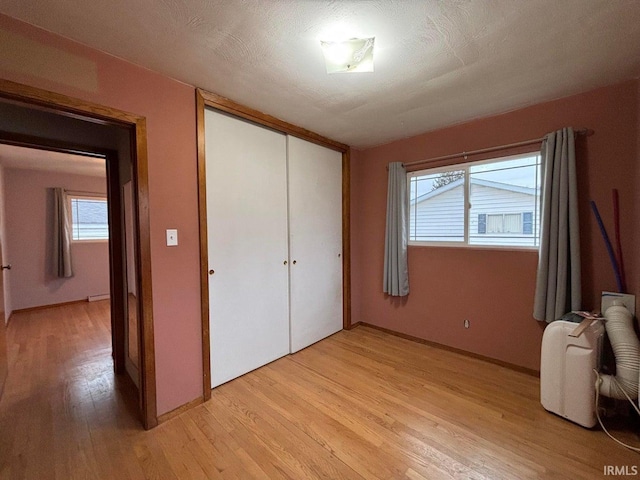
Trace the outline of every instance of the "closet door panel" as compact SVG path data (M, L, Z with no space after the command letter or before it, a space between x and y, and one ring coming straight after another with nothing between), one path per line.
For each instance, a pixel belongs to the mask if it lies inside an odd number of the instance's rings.
M287 354L289 350L288 293L287 232L286 136L276 132L206 108L205 113L207 216L209 269L216 273L209 275L210 342L211 348L211 385L215 387Z
M295 352L342 329L342 157L341 153L294 137L288 136L289 215L290 243L290 308L291 352Z

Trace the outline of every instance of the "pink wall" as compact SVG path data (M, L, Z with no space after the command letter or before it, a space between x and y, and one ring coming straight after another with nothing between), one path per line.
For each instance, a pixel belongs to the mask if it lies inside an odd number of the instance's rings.
M11 305L14 310L85 299L90 295L109 294L108 242L73 243L71 248L74 277L67 279L60 279L53 275L50 238L52 234L53 196L50 189L54 187L62 187L68 190L106 194L106 178L19 169L5 169L6 224L7 230L6 243L10 253L6 259L13 266L6 276L10 278L9 292Z
M354 153L352 165L352 287L353 320L366 322L531 369L539 369L539 353L543 326L532 318L537 256L536 252L430 247L409 247L409 262L411 293L406 300L391 299L382 294L382 282L386 195L386 164L395 161L406 162L536 138L564 126L587 127L595 130L595 136L577 139L578 171L579 175L584 309L599 308L600 290L615 290L616 285L603 243L588 206L591 198L597 202L608 230L613 233L611 188L619 188L622 215L628 220L622 223L622 244L627 257L628 278L635 279L637 248L634 242L634 222L630 219L636 218L637 140L638 81L622 84L451 127ZM464 318L471 320L471 329L463 329Z
M36 57L28 53L41 47L49 57L59 51L59 62L71 58L68 71L73 72L80 68L87 72L87 82L64 75L64 67L57 70L11 65L0 68L0 77L145 116L147 121L153 302L156 358L157 412L162 414L202 395L202 367L199 272L199 251L194 88L5 16L0 16L0 29L10 33L14 41L12 48L24 48L24 64ZM164 245L166 228L179 229L180 246L169 248Z

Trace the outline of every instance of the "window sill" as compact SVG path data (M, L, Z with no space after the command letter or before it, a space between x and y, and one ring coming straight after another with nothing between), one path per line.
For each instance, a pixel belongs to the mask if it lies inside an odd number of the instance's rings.
M108 243L109 239L97 239L93 240L72 240L71 243L72 245L85 244L93 244Z
M487 245L474 245L458 243L447 243L419 242L412 241L408 242L408 247L419 247L442 248L456 248L468 250L476 250L487 251L485 250L502 251L532 252L538 253L540 247L522 246L509 246Z

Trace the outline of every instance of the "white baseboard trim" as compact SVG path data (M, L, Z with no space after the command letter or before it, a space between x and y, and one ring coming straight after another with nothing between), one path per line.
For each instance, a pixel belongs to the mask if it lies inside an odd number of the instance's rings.
M87 301L91 302L95 301L106 300L110 298L110 294L102 294L98 295L87 296Z

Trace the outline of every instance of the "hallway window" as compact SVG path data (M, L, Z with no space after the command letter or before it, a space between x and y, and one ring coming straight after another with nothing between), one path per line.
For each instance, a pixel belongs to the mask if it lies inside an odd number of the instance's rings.
M72 238L73 241L95 241L108 240L109 236L108 219L107 213L108 209L107 198L104 196L84 196L70 195L73 233Z

